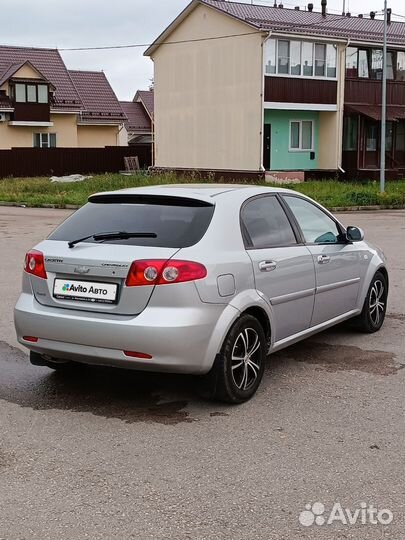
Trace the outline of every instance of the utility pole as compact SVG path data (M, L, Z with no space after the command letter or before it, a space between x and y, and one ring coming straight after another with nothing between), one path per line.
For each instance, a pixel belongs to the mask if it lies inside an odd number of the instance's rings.
M380 192L385 193L385 178L386 156L386 133L387 93L387 35L388 23L387 0L384 0L384 27L383 50L383 63L382 86L382 100L381 123L381 146L380 169Z

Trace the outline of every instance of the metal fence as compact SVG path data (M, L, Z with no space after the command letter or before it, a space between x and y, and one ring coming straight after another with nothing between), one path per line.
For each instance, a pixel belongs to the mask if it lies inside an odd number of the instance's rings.
M152 154L151 145L145 144L133 145L135 146L121 147L89 148L14 148L10 150L0 150L0 178L9 177L27 177L36 176L65 175L77 173L83 174L112 173L124 170L124 156L138 156L141 169L151 166L152 160Z

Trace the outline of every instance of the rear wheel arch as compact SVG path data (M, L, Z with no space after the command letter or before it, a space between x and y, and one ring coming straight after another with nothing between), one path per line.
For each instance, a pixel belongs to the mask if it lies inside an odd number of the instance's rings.
M240 314L248 314L256 318L263 328L265 333L268 345L270 346L271 338L271 326L269 318L265 310L258 306L252 306L247 309Z

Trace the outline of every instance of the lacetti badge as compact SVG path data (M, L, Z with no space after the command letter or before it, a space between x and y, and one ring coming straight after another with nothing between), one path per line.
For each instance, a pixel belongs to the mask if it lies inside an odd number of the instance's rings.
M66 282L62 288L63 293L69 292L73 292L86 294L87 293L89 294L102 295L106 296L108 294L108 290L103 288L95 287L92 285L89 287L84 286L79 284L79 285L70 284Z

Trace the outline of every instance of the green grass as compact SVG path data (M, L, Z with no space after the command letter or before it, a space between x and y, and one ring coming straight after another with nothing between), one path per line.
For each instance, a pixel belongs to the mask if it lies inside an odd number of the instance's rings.
M0 180L0 201L23 204L34 207L44 205L55 205L62 208L68 205L81 205L85 203L89 195L96 192L143 186L174 183L186 183L191 180L178 178L173 175L151 176L144 174L129 176L124 176L117 174L107 174L95 176L82 182L69 184L51 183L48 178L11 178ZM371 206L375 205L405 207L405 180L387 182L385 194L379 194L379 182L340 182L329 180L322 181L310 181L300 184L282 185L308 195L327 207L338 207Z

